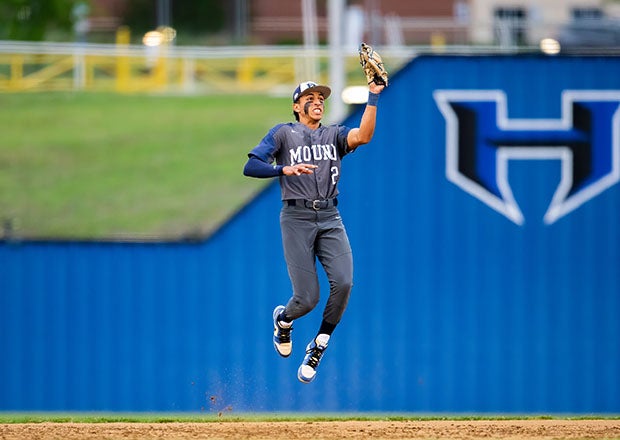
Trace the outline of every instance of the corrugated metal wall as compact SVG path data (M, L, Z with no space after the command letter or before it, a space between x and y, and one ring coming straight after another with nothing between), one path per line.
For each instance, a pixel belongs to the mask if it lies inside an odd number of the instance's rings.
M563 90L620 90L620 60L613 58L491 56L485 57L420 57L398 73L381 98L376 138L344 161L340 208L355 252L355 286L348 309L331 342L315 382L307 386L298 382L295 375L306 344L319 326L324 297L316 311L295 324L293 356L281 360L272 349L271 311L288 298L290 287L282 255L278 223L280 190L273 184L205 243L61 243L29 242L0 244L0 410L203 411L383 411L620 413L620 229L620 189L613 185L550 225L541 220L562 177L559 160L514 160L509 163L510 188L526 220L520 226L446 179L446 121L432 95L436 90L502 90L507 96L509 118L560 118ZM355 111L345 123L357 125L361 113Z

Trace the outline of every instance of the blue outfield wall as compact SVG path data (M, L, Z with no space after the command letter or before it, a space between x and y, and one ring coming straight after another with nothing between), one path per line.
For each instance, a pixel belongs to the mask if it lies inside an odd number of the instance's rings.
M272 347L271 309L288 298L291 289L282 255L279 227L279 189L275 182L204 243L4 242L0 247L0 410L111 411L370 411L419 412L620 413L620 188L617 184L620 164L620 59L597 57L486 56L418 57L399 72L381 98L375 139L344 160L340 207L355 253L355 284L349 307L334 335L315 382L306 386L295 379L305 345L319 326L325 294L317 310L295 323L293 356L279 359ZM357 108L344 123L356 126L362 113ZM239 173L246 159L239 157Z

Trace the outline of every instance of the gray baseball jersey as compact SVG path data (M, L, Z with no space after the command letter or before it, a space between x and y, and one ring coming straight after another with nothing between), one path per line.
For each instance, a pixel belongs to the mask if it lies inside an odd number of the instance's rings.
M289 166L301 163L318 165L313 174L305 174L298 176L280 176L282 200L297 199L318 200L331 199L338 195L337 185L340 177L341 160L348 152L347 136L351 128L340 125L321 126L314 130L300 123L287 123L274 126L255 148L249 153L270 164L275 161L278 165Z

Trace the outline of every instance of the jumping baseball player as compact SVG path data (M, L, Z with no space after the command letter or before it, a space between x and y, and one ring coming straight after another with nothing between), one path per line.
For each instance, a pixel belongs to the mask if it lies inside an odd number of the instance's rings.
M298 380L309 384L315 377L317 369L332 334L342 317L348 302L353 282L353 264L351 247L337 206L338 184L341 174L341 159L358 147L371 141L374 132L379 95L387 83L373 77L369 85L369 97L359 128L350 128L340 125L323 126L321 122L325 108L325 100L332 94L329 87L311 82L304 82L298 85L292 96L292 110L297 122L279 124L273 127L255 148L251 150L244 171L244 175L259 178L279 177L283 204L280 215L280 221L284 254L293 290L292 296L285 305L278 305L273 312L273 341L276 351L283 357L288 357L292 351L291 333L293 321L309 313L319 302L319 284L315 263L317 258L325 270L330 286L329 297L323 313L323 319L316 335L306 347L306 353L298 372Z

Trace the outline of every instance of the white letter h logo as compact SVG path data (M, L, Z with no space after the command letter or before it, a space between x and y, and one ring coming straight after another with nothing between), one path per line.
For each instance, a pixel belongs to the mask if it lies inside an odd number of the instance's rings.
M446 121L446 175L449 180L517 224L523 224L525 219L513 195L508 179L508 161L513 160L561 160L561 181L544 216L544 223L551 224L616 183L620 178L620 91L563 91L562 96L562 115L560 119L509 119L505 93L499 90L439 90L434 93L435 100Z

